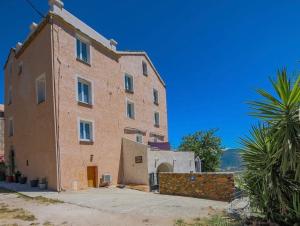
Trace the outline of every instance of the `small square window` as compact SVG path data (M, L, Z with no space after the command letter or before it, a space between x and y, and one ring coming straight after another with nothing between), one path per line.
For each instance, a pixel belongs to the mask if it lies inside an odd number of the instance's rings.
M23 71L23 62L20 62L18 65L18 75L21 75Z
M79 131L80 129L80 141L92 141L93 139L93 129L92 122L91 122L80 120Z
M137 134L136 137L136 142L141 143L143 143L143 136L141 134Z
M159 120L159 114L160 113L156 112L154 114L154 125L157 127L159 127L159 123L160 125Z
M142 63L142 65L143 75L148 76L147 64L144 60Z
M125 81L124 79L125 85L125 90L126 92L130 92L133 93L133 77L131 75L125 74Z
M153 89L153 98L154 104L158 105L158 91L155 89Z
M134 103L129 101L127 101L127 117L133 119L135 118L134 105Z
M40 76L36 79L36 92L37 104L39 104L45 102L46 98L46 78L44 74Z
M8 105L12 104L12 86L10 85L8 89L7 103Z
M78 59L84 62L89 64L90 62L90 45L86 42L82 41L81 39L77 38L76 41L76 47L77 59Z
M92 87L91 83L83 79L79 78L78 77L77 84L77 98L78 102L84 103L87 104L92 104Z
M13 120L11 117L9 120L9 129L8 133L11 138L14 134L14 131Z

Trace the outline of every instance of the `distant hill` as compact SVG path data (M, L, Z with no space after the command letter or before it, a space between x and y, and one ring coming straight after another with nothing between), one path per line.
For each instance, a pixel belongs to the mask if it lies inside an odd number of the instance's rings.
M221 171L238 171L243 169L242 164L242 159L240 153L243 151L239 149L227 149L223 151L223 154L221 158Z

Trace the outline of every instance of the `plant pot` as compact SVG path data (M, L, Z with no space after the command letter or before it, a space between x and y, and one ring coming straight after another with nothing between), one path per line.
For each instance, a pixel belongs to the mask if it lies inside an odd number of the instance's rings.
M45 188L46 190L46 184L44 183L39 183L39 185L38 185L40 189L44 190Z
M39 180L37 179L33 180L31 180L30 183L31 187L38 187L38 184Z
M11 183L13 182L13 176L6 176L6 182Z
M26 184L27 180L27 177L21 177L19 182L21 183L19 184Z
M20 181L21 175L15 175L15 181L13 182L19 183Z

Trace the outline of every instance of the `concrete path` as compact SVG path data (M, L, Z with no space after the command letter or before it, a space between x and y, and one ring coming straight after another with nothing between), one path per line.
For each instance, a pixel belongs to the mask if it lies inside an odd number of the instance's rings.
M124 214L132 216L155 217L173 219L177 219L181 218L186 219L190 219L198 217L205 217L215 212L224 210L229 204L225 202L208 200L186 197L163 195L138 191L129 189L109 188L102 188L73 192L69 191L60 193L51 191L40 191L37 189L30 188L26 185L11 183L0 182L0 187L10 189L31 197L41 196L54 199L58 199L64 202L94 209L107 213Z

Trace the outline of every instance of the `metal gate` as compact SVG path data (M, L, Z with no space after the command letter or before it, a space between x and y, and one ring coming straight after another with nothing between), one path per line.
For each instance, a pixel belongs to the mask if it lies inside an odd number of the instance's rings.
M158 191L159 189L159 180L158 173L150 173L149 175L149 179L150 191Z

